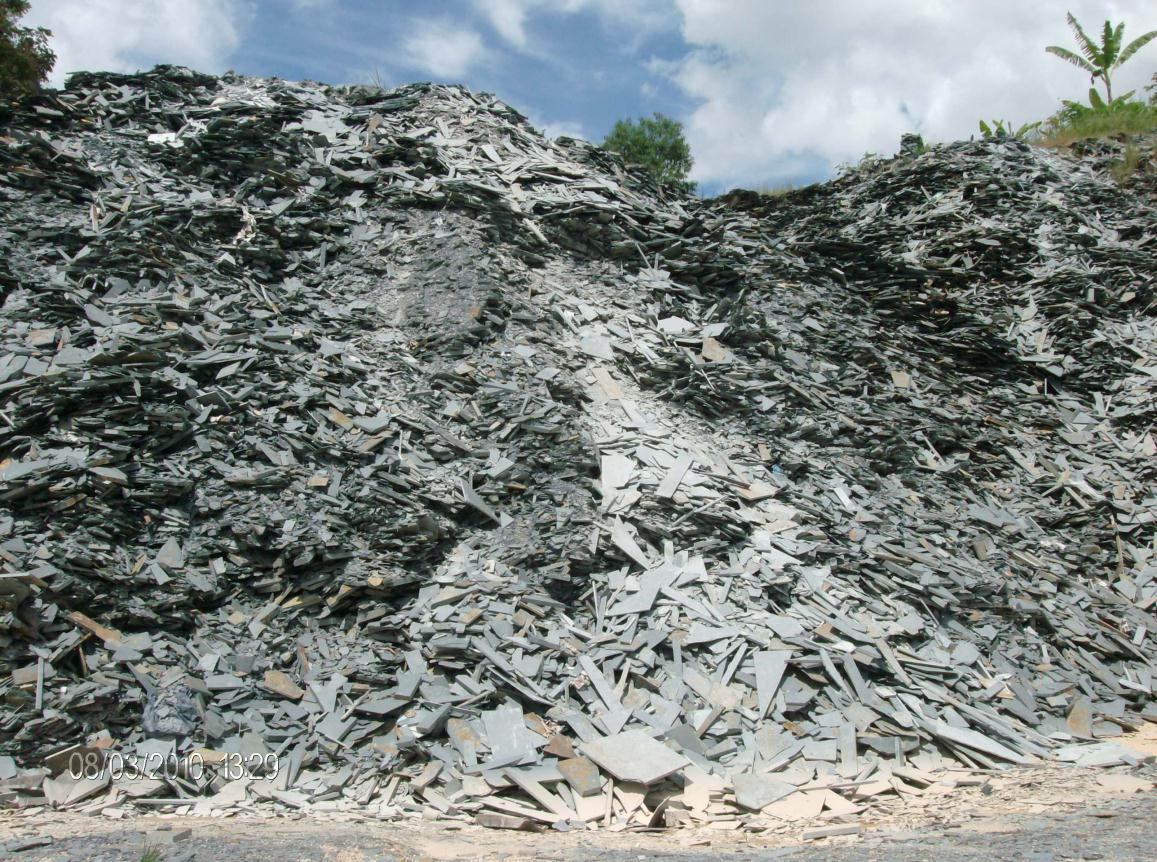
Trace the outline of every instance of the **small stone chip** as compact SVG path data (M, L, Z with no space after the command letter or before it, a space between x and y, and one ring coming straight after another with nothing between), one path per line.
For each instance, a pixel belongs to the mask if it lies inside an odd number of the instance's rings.
M300 700L305 694L305 690L295 684L289 676L282 672L274 670L265 671L263 684L266 689L274 693L291 700Z
M527 818L496 812L483 811L475 815L474 821L477 825L492 828L522 831L538 831L539 827L532 821Z
M822 839L823 838L850 835L858 835L861 831L861 827L857 824L848 824L833 826L821 827L805 830L802 835L802 839L806 841Z

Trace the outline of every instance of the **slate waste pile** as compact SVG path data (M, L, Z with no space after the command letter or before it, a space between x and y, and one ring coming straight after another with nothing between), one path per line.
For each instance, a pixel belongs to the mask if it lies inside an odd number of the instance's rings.
M117 817L133 811L443 817L508 828L785 828L807 821L814 837L858 831L857 814L950 785L981 784L988 770L1058 761L1105 767L1138 763L1113 737L1157 716L1153 698L1157 593L1153 206L1080 159L1002 139L941 146L859 166L835 181L773 199L745 192L705 202L660 190L615 157L580 141L543 138L511 107L455 86L335 87L158 68L136 75L77 73L65 87L0 111L0 804L67 806Z

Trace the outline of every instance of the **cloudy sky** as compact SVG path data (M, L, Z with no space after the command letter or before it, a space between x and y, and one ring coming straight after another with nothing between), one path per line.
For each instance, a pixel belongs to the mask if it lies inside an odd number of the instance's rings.
M866 152L893 153L903 132L916 131L935 141L969 137L980 118L1039 119L1055 109L1062 98L1083 99L1089 84L1086 75L1042 51L1046 44L1073 44L1063 16L1068 8L1092 31L1108 18L1127 21L1126 40L1157 27L1157 7L1149 0L1066 0L603 0L34 0L27 21L51 27L58 56L54 85L76 69L134 70L169 61L212 72L225 71L336 83L380 82L387 87L420 79L459 83L495 93L551 134L573 134L598 142L619 118L663 112L684 121L696 164L692 175L708 194L739 186L803 184L830 176L839 163L856 161ZM1116 92L1143 87L1157 68L1157 40L1122 68L1113 84Z

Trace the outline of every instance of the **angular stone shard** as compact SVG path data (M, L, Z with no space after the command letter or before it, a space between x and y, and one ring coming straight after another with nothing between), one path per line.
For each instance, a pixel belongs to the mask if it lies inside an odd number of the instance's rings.
M292 681L292 679L282 672L274 670L269 670L264 673L263 685L266 689L274 693L291 700L299 700L305 695L305 690Z
M581 796L589 796L600 793L603 787L603 779L594 763L586 757L575 757L559 761L558 768L572 789Z

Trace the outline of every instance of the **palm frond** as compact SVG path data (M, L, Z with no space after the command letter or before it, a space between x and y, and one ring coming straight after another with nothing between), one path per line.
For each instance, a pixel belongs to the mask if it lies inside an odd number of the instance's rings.
M1044 50L1080 68L1094 76L1098 74L1098 70L1088 61L1070 50L1057 46L1049 46Z
M1141 48L1157 37L1157 30L1150 31L1135 39L1121 52L1119 57L1116 62L1115 66L1119 66L1129 59Z
M1090 105L1093 109L1102 110L1107 106L1100 95L1096 90L1095 87L1090 87L1088 94Z
M1115 33L1110 21L1106 20L1104 24L1101 39L1101 53L1099 65L1105 68L1111 68L1116 57L1117 52L1115 41Z
M1018 139L1023 140L1027 137L1028 134L1034 131L1042 125L1041 121L1034 121L1034 122L1022 124L1015 132L1013 136Z
M1069 25L1074 32L1077 38L1078 44L1082 52L1091 64L1097 64L1100 58L1100 54L1096 45L1086 33L1080 24L1071 13L1067 13L1066 18Z

